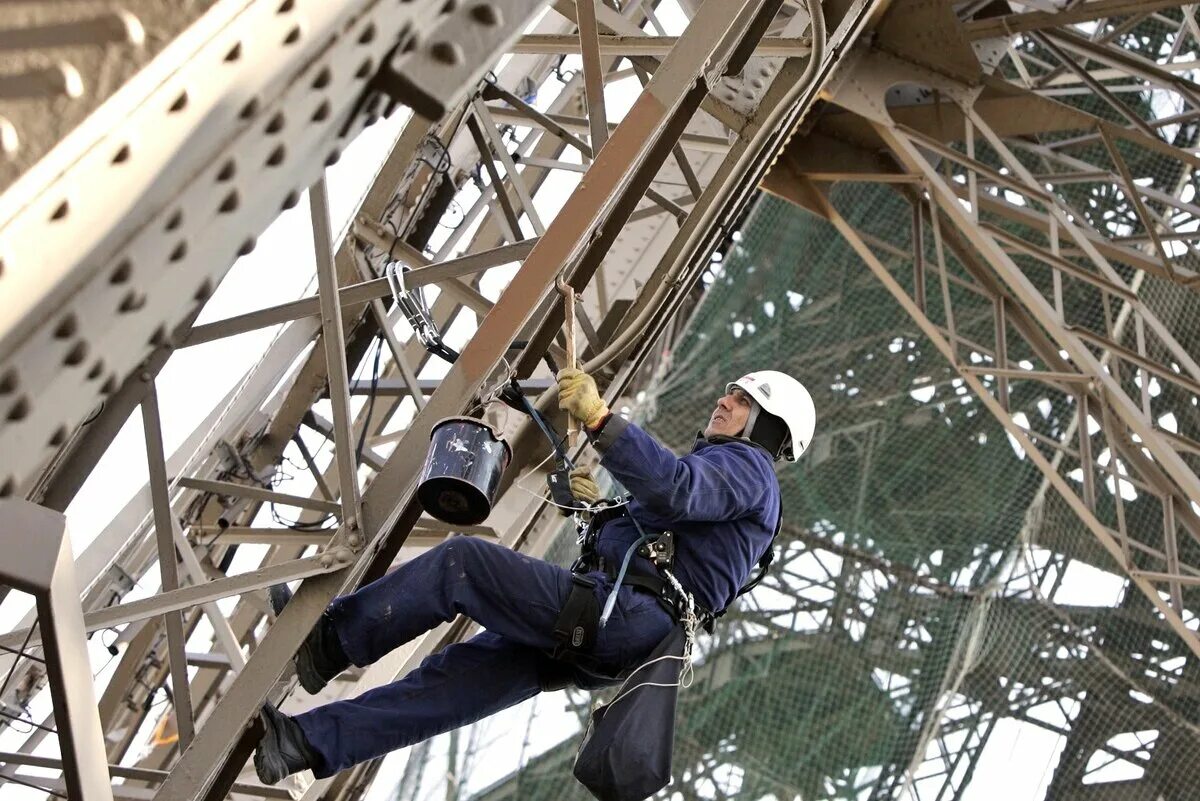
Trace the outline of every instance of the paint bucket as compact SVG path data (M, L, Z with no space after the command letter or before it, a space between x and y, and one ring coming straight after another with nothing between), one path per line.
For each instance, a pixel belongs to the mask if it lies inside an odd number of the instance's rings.
M452 417L438 421L431 433L431 442L416 494L426 512L438 519L451 524L472 525L483 522L489 515L501 477L511 458L511 449L490 426L475 418Z

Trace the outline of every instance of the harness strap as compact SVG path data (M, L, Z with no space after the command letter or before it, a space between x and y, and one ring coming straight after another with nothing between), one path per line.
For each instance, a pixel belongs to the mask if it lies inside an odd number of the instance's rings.
M749 592L759 585L765 578L774 560L774 545L781 530L783 516L782 501L781 499L779 513L771 538L765 551L757 563L758 573L747 581L735 594L735 599ZM728 607L714 614L714 619L723 616L733 604L731 602Z
M674 585L660 576L640 574L626 574L623 583L632 587L655 596L664 608L676 622L681 622L683 610L686 605L686 599L680 596ZM696 614L701 626L711 634L713 622L717 616L700 606L694 604Z
M554 653L555 658L581 652L590 653L595 643L597 634L600 609L594 593L595 581L583 575L573 574L571 590L554 625L553 635L560 642Z

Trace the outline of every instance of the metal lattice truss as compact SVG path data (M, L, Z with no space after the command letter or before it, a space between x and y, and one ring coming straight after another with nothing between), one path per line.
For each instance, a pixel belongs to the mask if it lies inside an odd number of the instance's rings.
M956 799L968 788L977 759L1000 719L1018 720L1056 734L1077 737L1087 709L1102 723L1087 734L1081 760L1064 759L1061 784L1064 798L1078 798L1078 780L1089 757L1099 752L1105 760L1127 760L1148 770L1147 794L1156 782L1150 752L1126 752L1112 743L1136 711L1149 729L1180 720L1162 707L1149 709L1128 696L1131 683L1146 694L1195 697L1200 689L1193 678L1167 668L1185 646L1155 653L1150 641L1169 636L1166 624L1148 626L1142 634L1146 655L1121 654L1114 660L1084 659L1113 610L1107 608L1058 606L1051 613L1033 588L1042 582L1052 562L1012 564L984 610L979 593L948 585L862 550L833 542L827 533L785 528L780 565L721 633L720 642L708 641L692 687L681 699L676 785L691 791L726 792L721 770L735 764L746 772L740 789L751 797L787 797ZM823 776L825 782L812 786L772 771L779 763L762 757L753 744L741 742L752 733L744 729L726 732L720 750L696 741L699 718L718 716L723 705L745 703L750 683L757 699L809 697L822 711L807 713L820 722L795 721L826 735L799 742L769 728L759 736L783 740L794 762L804 762L806 775ZM548 798L570 768L578 746L571 739L529 761L522 769L473 797L483 801L523 797ZM1003 664L978 665L955 686L946 688L928 667L944 657L943 644L978 633L978 616L987 617L989 630L979 648L1011 655ZM872 665L870 685L849 683L835 699L819 695L820 678L836 667L846 677L861 673L862 664ZM881 750L891 731L916 730L920 736L894 751ZM875 752L882 767L864 772L862 754ZM894 606L896 597L904 598L905 617L877 613ZM1074 658L1064 660L1057 651L1066 644ZM864 731L861 721L872 719L874 733ZM1165 751L1167 735L1156 746ZM420 796L396 794L403 801Z
M1192 72L1200 38L1193 7L1168 2L1104 2L1017 4L897 2L826 90L827 105L810 117L774 165L763 186L830 222L868 268L843 280L881 283L950 366L920 387L951 386L942 403L987 409L1042 478L1010 557L980 589L925 577L929 554L915 550L915 568L841 543L828 531L789 531L779 565L702 656L695 686L682 696L675 790L683 797L953 799L964 797L999 723L1016 721L1062 736L1062 751L1045 777L1045 799L1095 801L1189 797L1196 746L1196 653L1200 428L1194 312L1200 209L1195 205L1199 99ZM575 753L569 741L528 763L477 798L552 798ZM1054 598L1074 561L1118 571L1131 582L1113 608L1078 606ZM891 239L853 202L881 195L847 185L889 187L909 204L912 228ZM876 440L869 410L844 430L819 432L829 449L854 449L864 489ZM865 410L916 385L862 380L864 391L845 406ZM830 357L826 373L839 382L854 353L879 346L872 330ZM814 307L830 314L871 314L872 306L817 295ZM761 243L748 264L788 263ZM1050 508L1083 526L1041 527ZM688 739L697 719L719 721L698 743ZM1102 775L1114 762L1132 768L1119 781ZM823 358L813 349L791 358L807 367ZM941 426L939 403L920 411ZM720 705L759 705L744 716ZM809 671L838 678L806 685ZM776 700L787 713L766 723ZM723 696L730 675L744 685ZM807 264L797 257L798 290ZM983 543L980 560L1000 553Z
M1197 288L1196 130L1200 99L1182 55L1200 45L1193 8L1177 4L1110 2L1068 4L1060 9L1030 3L1004 14L977 2L950 7L913 2L906 17L857 54L827 93L831 106L791 141L764 186L829 221L954 369L957 383L969 389L1044 476L1038 504L1053 489L1081 521L1114 567L1121 569L1191 654L1198 654L1195 589L1200 578L1200 449L1193 418L1200 378L1189 317L1173 315L1167 297L1185 297ZM1143 743L1122 752L1109 738L1137 713L1119 708L1123 694L1091 687L1081 712L1062 713L1067 743L1046 798L1169 797L1172 745ZM1011 718L1049 700L1036 681L989 709L987 683L968 673L977 688L936 688L933 725L911 758L907 773L870 797L956 798L970 781L975 755L999 713ZM903 242L878 239L850 222L832 187L840 181L885 184L910 202L912 233ZM1093 754L1143 765L1146 779L1120 785L1086 784ZM1142 52L1121 37L1148 21L1167 30L1162 52ZM1055 410L1040 421L1017 412L1014 396L1043 399ZM1135 664L1152 652L1148 641L1125 665L1108 664L1114 675L1165 675ZM1076 677L1049 690L1061 705L1088 683ZM1126 511L1133 498L1140 502L1135 520ZM1180 730L1195 732L1188 721L1173 720Z
M74 752L105 753L115 786L88 785L81 798L358 797L373 776L370 764L325 782L302 776L289 787L263 788L245 768L255 737L247 727L263 700L312 703L290 697L289 660L327 603L450 533L421 513L413 495L430 430L439 419L471 410L510 364L531 388L548 388L546 361L557 362L563 313L553 282L560 275L578 292L587 366L607 376L610 401L629 389L730 223L740 214L766 168L883 3L859 0L811 15L792 0L725 0L682 4L691 21L680 36L664 36L652 3L559 2L526 34L544 4L522 0L475 2L249 1L187 4L176 12L136 1L117 13L104 4L21 4L3 33L21 55L0 109L4 191L0 203L0 494L63 511L127 418L140 407L150 480L76 560L86 632L116 631L117 666L97 695L102 744L41 705L51 635L32 613L0 641L2 726L32 724L22 746L1 756L0 783L74 788ZM295 206L308 190L319 292L313 297L202 325L194 323L222 278L281 210ZM252 369L175 453L165 453L155 379L175 350L284 323ZM413 109L346 231L335 231L324 176L353 135L399 104ZM536 460L537 434L513 420L505 432L515 451L507 487L486 526L466 531L540 554L556 526L543 501L509 485ZM394 259L410 266L406 287L437 286L430 317L445 332L471 312L479 318L458 359L439 380L423 377L430 356L392 308L383 266ZM469 633L461 621L436 631L327 691L320 701L349 696L390 681L439 644ZM554 171L583 172L583 178L554 216L538 213L537 190ZM479 192L454 234L431 246L431 230L474 172ZM604 84L629 75L644 85L630 109L615 125L605 115ZM583 63L548 108L539 111L526 97L574 53ZM285 458L309 467L313 495L281 494L274 481ZM351 377L378 334L389 359L372 387ZM265 609L264 587L301 579L300 589L277 620ZM521 267L494 303L479 290L488 269L518 261ZM265 528L260 517L276 504L302 511L294 526ZM53 735L71 744L59 760L32 753ZM146 598L123 600L140 581L157 573L161 585ZM308 431L333 441L333 456L319 465ZM387 408L354 412L350 396L367 392ZM248 570L229 569L241 547L262 557ZM31 548L38 532L21 530L3 548ZM197 630L211 629L211 650L196 650ZM169 685L168 713L152 702ZM74 665L78 681L90 685L88 666ZM503 54L514 54L495 75L487 71Z
M1129 152L1148 151L1178 161L1178 193L1187 187L1200 158L1156 135L1074 110L992 77L968 85L881 51L867 53L832 98L849 114L830 118L829 128L877 137L886 158L870 152L871 160L890 162L884 175L812 172L792 163L800 176L797 186L835 179L896 182L913 199L917 243L932 242L935 259L927 263L921 244L910 289L904 288L876 251L815 188L812 202L826 215L1040 469L1112 555L1198 654L1200 643L1186 626L1182 587L1196 585L1200 570L1180 541L1200 537L1200 484L1193 461L1200 443L1162 427L1161 418L1179 397L1150 391L1151 377L1193 396L1200 387L1200 366L1137 293L1144 273L1191 287L1196 275L1164 242L1180 242L1187 255L1189 235L1175 230L1176 220L1191 219L1193 206L1171 193L1141 187L1126 166ZM1008 392L1013 381L1034 381L1056 398L1075 405L1075 423L1057 438L1020 424L1008 411ZM1068 200L1069 188L1084 182L1109 184L1128 197L1133 219L1099 226ZM1120 492L1107 504L1098 503L1097 484L1109 479L1157 497L1162 510L1160 528L1126 526ZM934 101L887 112L881 99L897 83L929 89ZM1108 313L1103 320L1072 319L1063 300L1093 292ZM1099 142L1110 161L1099 165L1070 155L1081 140ZM1192 112L1200 106L1170 75L1154 75ZM990 307L992 319L963 331L954 320ZM1133 226L1143 245L1115 241L1114 231ZM1101 423L1099 441L1088 428L1089 417ZM952 252L965 274L955 274L947 260ZM804 160L813 156L797 143L793 150ZM1081 481L1068 477L1078 467Z

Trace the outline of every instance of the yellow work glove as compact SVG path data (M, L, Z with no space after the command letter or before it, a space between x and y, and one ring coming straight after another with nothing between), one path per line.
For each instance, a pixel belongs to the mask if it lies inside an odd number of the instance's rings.
M609 412L607 407L598 392L594 379L583 371L572 368L564 368L557 373L559 400L559 408L565 411L589 428L595 428Z
M599 487L592 477L590 468L586 467L574 468L570 473L570 491L575 498L588 504L593 504L601 498L601 493Z

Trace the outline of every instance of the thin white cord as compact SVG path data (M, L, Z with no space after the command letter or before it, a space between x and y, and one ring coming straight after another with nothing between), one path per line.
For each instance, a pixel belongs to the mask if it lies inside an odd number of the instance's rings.
M693 649L698 625L693 596L683 590L682 586L669 570L662 570L663 573L676 590L687 602L686 608L683 612L683 618L680 622L685 632L684 653L680 656L667 654L648 661L638 666L622 684L616 696L605 706L610 707L641 687L688 688L694 683ZM682 662L678 680L672 683L642 682L626 690L626 686L638 672L651 665L665 660L678 660Z
M553 506L574 512L585 511L575 507L559 504L543 494L530 490L519 481L514 481L515 486L528 494ZM557 454L552 450L549 455L529 472L535 472ZM616 503L608 504L604 508L617 508L623 506L627 506L630 502L630 498Z
M638 689L645 687L662 687L666 688L677 687L684 689L690 688L694 680L694 670L692 662L692 654L694 639L694 631L691 624L684 622L686 635L685 646L683 655L679 656L669 654L647 661L634 670L622 684L615 698L604 706L611 708L618 702ZM639 672L650 665L667 660L678 660L682 662L678 680L670 683L650 682L642 682L626 690L626 684Z

